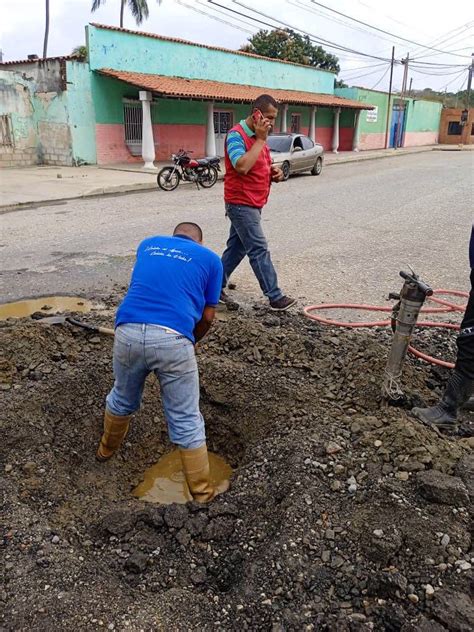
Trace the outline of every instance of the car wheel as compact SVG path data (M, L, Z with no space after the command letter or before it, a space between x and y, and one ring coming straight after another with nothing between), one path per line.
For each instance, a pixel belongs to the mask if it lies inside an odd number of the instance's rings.
M289 179L290 173L290 166L288 162L284 162L281 167L283 174L283 180L286 181Z
M321 174L322 170L323 162L321 157L318 157L317 161L316 162L311 171L311 174L317 176Z

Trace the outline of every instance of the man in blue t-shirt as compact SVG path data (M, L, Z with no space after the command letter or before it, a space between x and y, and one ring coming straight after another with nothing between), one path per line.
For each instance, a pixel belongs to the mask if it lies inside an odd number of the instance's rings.
M208 502L218 493L225 491L226 486L214 487L210 480L204 421L199 408L199 376L193 345L206 335L214 318L221 290L223 270L220 258L213 252L202 245L202 232L199 226L185 221L176 227L172 236L156 236L144 240L137 249L137 257L128 291L117 312L113 357L114 385L107 398L104 419L104 431L96 457L102 461L109 459L118 449L127 433L132 415L140 406L145 380L148 374L153 371L160 382L162 403L171 441L178 446L187 483L193 498L200 502Z

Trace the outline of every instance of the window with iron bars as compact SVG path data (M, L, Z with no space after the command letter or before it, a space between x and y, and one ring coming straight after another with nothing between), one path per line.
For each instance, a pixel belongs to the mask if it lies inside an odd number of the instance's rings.
M13 137L11 121L11 117L8 113L0 116L0 146L8 146L13 147Z
M291 133L298 133L300 132L300 128L301 116L299 113L292 113L291 116L291 122L290 127Z
M140 156L142 152L142 131L143 113L141 101L129 100L124 100L123 102L125 142L133 156ZM151 102L151 106L152 122L155 118L154 108L158 107L156 103Z

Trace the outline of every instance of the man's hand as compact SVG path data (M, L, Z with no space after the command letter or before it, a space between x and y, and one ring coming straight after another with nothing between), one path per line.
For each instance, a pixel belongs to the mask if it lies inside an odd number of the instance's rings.
M269 134L271 130L271 123L267 118L262 118L254 123L254 128L255 134L257 139L264 141L266 141Z
M284 177L284 175L282 169L276 166L272 166L271 169L271 176L272 182L279 182L283 181Z
M195 342L198 343L206 334L210 328L213 321L215 317L215 307L207 306L204 309L201 319L196 325L194 331Z

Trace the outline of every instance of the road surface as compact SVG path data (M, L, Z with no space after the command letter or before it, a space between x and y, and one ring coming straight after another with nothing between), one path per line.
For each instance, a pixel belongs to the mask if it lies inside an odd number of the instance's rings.
M468 241L474 213L474 152L431 152L381 160L332 166L325 169L320 177L298 176L275 186L264 212L264 226L282 289L300 300L300 304L339 301L383 302L389 291L400 290L399 270L410 265L433 286L468 289ZM66 202L1 214L0 262L2 302L25 297L64 293L105 294L115 285L127 285L137 244L145 236L170 233L178 222L188 220L198 222L204 230L206 245L221 254L229 231L222 204L223 186L220 181L212 190L198 190L186 184L170 194L160 191ZM239 294L253 300L261 300L261 291L246 260L234 274Z

